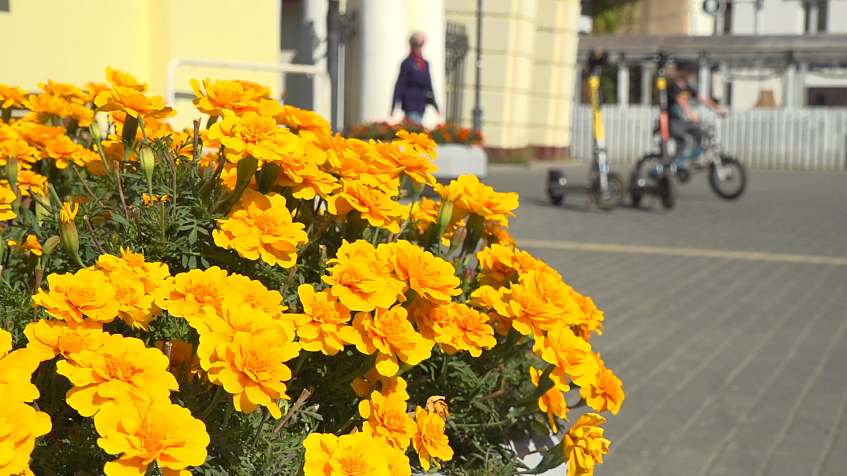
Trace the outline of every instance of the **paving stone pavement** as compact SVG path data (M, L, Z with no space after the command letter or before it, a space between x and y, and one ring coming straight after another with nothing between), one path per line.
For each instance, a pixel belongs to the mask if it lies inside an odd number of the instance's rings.
M735 202L724 201L711 192L702 173L678 189L678 202L673 210L620 208L609 213L585 206L585 196L567 197L564 206L549 205L544 191L545 168L494 167L484 181L499 191L515 191L521 195L521 205L509 228L521 247L556 268L575 289L592 297L605 314L605 333L591 342L623 382L627 398L620 412L605 424L612 451L594 473L600 476L633 475L694 476L847 475L847 252L847 173L749 171L748 191ZM569 178L584 178L585 166L566 166ZM580 249L580 244L611 245L597 249ZM584 410L571 411L571 422ZM675 253L680 248L704 252ZM784 255L802 255L785 261Z

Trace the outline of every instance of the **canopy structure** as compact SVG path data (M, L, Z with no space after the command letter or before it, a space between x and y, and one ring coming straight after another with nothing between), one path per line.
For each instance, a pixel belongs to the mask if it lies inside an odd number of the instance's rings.
M724 63L729 66L742 67L777 67L800 62L809 63L816 66L847 67L847 34L825 34L820 35L700 36L670 36L666 37L650 36L580 36L578 50L579 60L584 61L590 51L607 51L612 57L612 61L622 61L628 63L637 63L661 51L665 51L676 57L691 60L703 60L713 63Z

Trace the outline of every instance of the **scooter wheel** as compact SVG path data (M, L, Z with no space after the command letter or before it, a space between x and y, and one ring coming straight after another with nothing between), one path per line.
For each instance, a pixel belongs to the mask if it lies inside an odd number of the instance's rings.
M638 183L637 178L638 176L636 172L632 172L630 178L630 183L629 192L632 206L636 208L639 207L642 197L642 192L641 188Z
M563 201L565 197L564 195L559 195L551 193L548 193L551 204L556 205L560 205Z
M679 181L683 184L687 183L690 179L691 177L691 173L687 169L679 168L678 167L676 174L677 177Z
M609 172L607 176L607 191L604 195L600 190L600 186L599 179L595 180L590 191L591 198L598 207L604 210L611 210L620 205L624 198L625 194L625 184L623 179L617 173Z
M566 195L565 192L565 188L567 184L567 179L564 171L554 169L548 170L547 189L549 200L554 205L560 205L564 200Z

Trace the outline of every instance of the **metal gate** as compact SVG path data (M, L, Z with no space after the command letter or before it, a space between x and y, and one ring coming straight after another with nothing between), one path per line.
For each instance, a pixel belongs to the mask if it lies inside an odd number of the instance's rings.
M465 60L469 49L468 37L465 25L457 22L447 22L445 43L446 51L446 112L446 121L456 123L461 122L464 87Z

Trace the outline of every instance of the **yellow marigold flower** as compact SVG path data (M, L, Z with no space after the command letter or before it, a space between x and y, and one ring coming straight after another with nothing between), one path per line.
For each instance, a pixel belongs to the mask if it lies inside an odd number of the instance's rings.
M352 434L338 436L331 434L311 433L303 443L306 450L303 470L305 476L411 476L411 467L408 458L403 451L392 447L385 440L374 438L364 432L359 432Z
M144 283L139 280L136 274L129 270L122 270L109 273L110 283L114 286L115 292L114 298L119 304L118 316L128 325L135 329L149 330L148 326L161 312L154 302L154 295L145 293Z
M205 369L211 364L211 360L217 351L233 342L237 332L247 332L262 336L270 341L280 345L293 341L295 335L293 321L282 319L276 319L259 309L255 309L246 303L229 301L224 303L221 311L206 309L203 319L194 319L189 323L200 333L200 344L197 351L198 356Z
M534 257L526 251L515 250L513 261L516 271L521 275L528 273L532 271L537 271L544 274L548 274L554 276L561 281L562 277L558 272L542 261Z
M357 333L349 324L351 317L350 311L342 304L327 290L317 293L311 284L306 283L298 286L298 293L303 309L303 313L293 315L300 344L304 350L311 352L321 352L326 355L334 355L343 349L345 344L354 344L357 340Z
M111 86L105 83L88 82L86 86L85 97L85 103L93 103L94 100L99 93L105 90L108 90Z
M377 390L381 392L383 396L387 397L396 394L398 398L405 401L410 398L407 392L407 383L402 377L396 376L387 377L380 374L376 368L371 368L364 376L355 378L351 384L356 394L360 397L367 397L372 391Z
M382 438L393 447L404 451L407 449L416 430L416 426L414 420L408 416L406 401L401 399L396 395L384 396L378 391L373 391L370 396L370 400L363 400L359 402L358 409L360 415L365 421L363 425L363 432L369 434L375 438Z
M184 273L180 273L164 282L156 295L155 303L161 308L166 310L172 315L185 318L191 324L194 318L204 318L204 310L220 311L223 301L228 297L238 292L238 288L232 288L227 271L214 266L204 270L195 269Z
M32 253L33 255L40 256L42 255L42 247L35 235L28 235L25 241L20 244L13 240L9 240L7 243L10 248L13 248L15 253Z
M336 258L328 261L329 268L327 270L330 275L322 277L323 281L330 286L332 295L338 298L340 302L353 311L371 311L377 307L386 309L392 306L402 294L405 284L392 275L386 264L378 260L375 248L369 243L363 240L350 243L345 240L339 249Z
M432 160L428 155L423 155L417 150L410 148L405 150L401 148L396 144L376 143L374 146L373 160L378 160L384 163L388 171L393 175L400 175L405 173L417 186L429 185L434 186L436 182L435 178L431 174L437 171L437 166L432 164Z
M218 220L218 229L212 233L216 245L223 248L236 250L241 257L253 260L261 259L271 266L278 265L287 269L296 263L298 247L308 242L304 224L293 221L291 214L286 206L286 199L282 196L274 193L267 195L246 188L239 203L230 212L227 219Z
M39 397L39 390L31 381L32 374L36 371L40 363L38 354L28 349L17 349L0 358L0 387L12 387L16 389L19 398L26 402L31 402Z
M449 438L444 434L445 422L437 413L429 411L417 406L415 419L417 428L413 441L414 449L418 452L420 463L423 469L428 471L431 465L430 461L434 462L437 467L441 469L441 465L438 460L449 461L453 458L453 450L449 445Z
M413 203L411 213L411 220L420 233L424 233L428 230L430 225L436 223L438 212L440 207L440 203L426 197L421 197L420 201Z
M204 92L200 87L200 83L195 79L189 80L196 98L192 101L199 111L214 116L221 115L220 109L227 109L239 114L247 112L259 112L261 100L269 100L270 94L269 88L251 82L222 80L213 82L208 78L202 81Z
M479 357L484 349L492 349L497 343L492 326L488 324L488 316L464 304L458 303L450 303L446 305L452 310L452 318L450 322L450 333L452 337L450 345L458 349L467 351L474 357Z
M167 341L170 345L170 372L179 379L183 375L191 377L200 372L201 368L200 359L194 353L193 344L177 339ZM164 350L165 346L165 341L155 341L154 346L166 355Z
M5 357L12 349L12 337L11 333L3 329L0 329L0 358Z
M448 262L435 256L430 251L425 251L406 240L401 240L395 243L383 244L378 246L377 254L380 260L389 262L398 278L408 283L408 287L416 292L422 299L431 303L447 303L462 292L459 286L461 282L455 274L455 267Z
M580 334L589 336L591 332L595 332L601 336L603 327L604 313L598 309L590 297L582 295L571 288L571 297L583 312L578 314L579 320Z
M387 194L377 189L367 186L362 181L345 179L342 183L341 191L337 194L330 197L327 201L329 212L339 218L347 216L352 210L361 213L361 218L367 221L371 226L385 228L394 233L399 233L399 222L404 219L402 207Z
M0 440L0 474L8 475L25 474L29 466L30 457L35 445L36 438L50 432L52 425L49 415L44 412L38 412L31 406L25 403L20 389L7 385L0 385Z
M47 277L50 290L46 291L42 289L32 298L35 304L44 307L49 315L73 324L81 324L85 317L102 323L111 322L118 314L120 305L115 299L115 290L104 273L98 270L82 269L75 274L67 273L63 275L52 274Z
M55 82L49 79L47 84L39 82L38 87L48 93L62 98L70 102L79 104L80 105L84 104L85 96L85 92L81 89L71 84Z
M293 107L295 106L285 105L280 113L274 116L277 123L286 126L309 142L316 141L320 137L331 136L330 124L325 119L315 112Z
M360 334L360 339L356 344L357 348L361 353L369 355L377 353L375 366L378 372L385 376L394 376L400 369L398 360L410 365L415 365L430 357L432 343L415 331L407 317L407 311L399 305L388 310L377 308L374 313L368 312L357 313L354 319L353 326Z
M122 456L105 464L104 473L109 476L143 475L152 462L156 461L163 474L171 476L187 476L191 473L185 468L204 464L207 457L207 447L210 441L204 422L193 417L188 409L171 403L168 399L157 399L123 398L117 401L106 403L94 418L95 427L100 437L96 443L107 453Z
M17 187L20 189L22 196L29 196L30 194L28 187L37 193L42 190L43 190L47 183L47 177L38 174L30 170L19 170L17 180Z
M73 361L64 360L57 363L57 373L68 378L74 386L66 394L66 402L84 417L92 416L106 403L113 400L122 394L128 394L137 398L167 399L171 391L178 390L178 384L173 375L167 371L169 359L156 348L147 348L140 339L112 335L97 351L84 351L75 356Z
M586 413L579 418L565 435L563 448L564 458L567 463L567 476L592 475L596 464L602 464L602 455L608 454L610 441L603 437L604 430L596 426L606 421L602 416L594 413Z
M147 83L139 83L132 75L110 67L106 67L106 76L107 80L111 85L113 87L121 87L130 88L143 93L147 88Z
M599 354L595 355L599 369L594 383L580 388L580 394L590 407L599 412L610 411L614 416L619 412L621 405L625 398L625 394L622 388L622 382L613 372L606 367Z
M32 115L36 117L39 122L46 122L55 117L59 117L63 118L68 116L71 103L62 97L48 93L43 93L36 95L29 95L23 103L24 107L30 110Z
M291 379L292 373L284 363L298 356L300 347L297 343L287 342L283 339L269 339L259 333L237 332L231 344L217 349L211 360L211 365L206 369L211 382L223 386L224 390L233 395L234 408L240 412L251 413L260 405L265 406L274 418L281 418L281 412L275 401L280 398L289 398L286 394L286 386L283 382Z
M513 248L517 246L515 239L511 236L506 228L496 223L486 223L484 227L483 238L488 245L497 244L504 245Z
M17 199L17 195L9 188L0 187L0 221L12 220L18 216L12 209L12 203Z
M495 302L494 309L499 313L509 316L512 320L512 326L523 335L539 334L566 326L578 325L582 311L572 297L570 288L555 276L535 270L520 276L518 283L514 284L508 289L502 289L503 300L501 304Z
M334 176L321 170L318 163L314 160L310 160L314 154L306 153L305 160L294 164L285 164L282 168L275 184L284 187L291 187L291 192L293 197L303 200L311 200L317 195L326 198L337 191L341 187Z
M9 86L5 84L0 84L0 108L22 107L25 98L26 92L18 86Z
M296 155L301 146L299 138L286 129L279 127L273 118L248 111L240 117L234 113L223 110L223 121L212 125L208 133L208 146L220 145L225 148L224 153L227 160L236 163L249 155L259 160L260 164L266 162L291 162L290 156Z
M510 248L506 246L498 244L494 244L476 253L476 257L479 262L482 271L479 277L480 284L498 288L505 285L516 271L514 260L514 251Z
M65 321L40 319L36 322L28 324L25 328L24 333L28 341L26 348L32 351L34 356L41 361L50 360L59 355L68 360L73 360L78 355L85 351L95 352L109 340L110 334L102 331L100 322L86 320L79 326L69 326Z
M289 308L282 304L283 298L282 294L276 290L269 290L264 284L257 280L251 280L249 277L237 274L232 274L229 279L233 287L237 286L240 294L240 302L249 305L252 309L261 311L275 319L280 318L282 313ZM229 300L234 303L239 300L233 297Z
M557 366L549 376L556 386L563 391L570 389L567 380L568 375L574 384L581 387L594 384L598 369L598 364L591 352L591 345L579 338L568 328L561 328L548 332L546 336L537 336L533 346L533 350L537 356L546 362Z
M135 275L138 280L142 282L146 293L152 293L165 283L170 276L168 265L160 262L147 262L143 254L134 252L128 248L121 247L121 257L108 254L103 254L99 256L97 266L108 274L114 272L121 270L129 271Z
M435 151L437 146L436 142L432 140L428 134L424 133L415 133L404 130L400 130L395 134L400 140L394 142L408 149L414 150L422 154L427 154L434 160L436 157Z
M142 193L142 198L144 205L148 205L153 202L168 202L168 196L166 195L159 196L153 195L149 195L146 193Z
M20 169L28 169L37 161L41 159L40 151L35 147L29 144L27 141L15 138L5 139L0 138L0 166L6 166L10 157L17 157Z
M512 192L508 193L497 193L492 187L481 184L475 175L463 175L452 181L446 187L440 184L435 185L436 192L445 200L452 198L457 208L464 214L473 214L481 217L486 221L494 222L504 226L508 225L508 216L514 216L513 210L519 207L518 194Z
M565 400L564 395L560 389L554 386L538 399L538 405L541 411L547 414L550 426L554 434L559 432L555 420L556 416L567 421L567 413L569 409ZM530 366L530 373L532 382L537 388L540 378L542 372Z
M150 116L157 118L163 118L168 117L174 114L173 109L165 105L160 96L149 97L136 89L130 87L120 86L116 86L111 90L100 92L93 102L97 107L96 111L121 111L131 116L136 117Z

